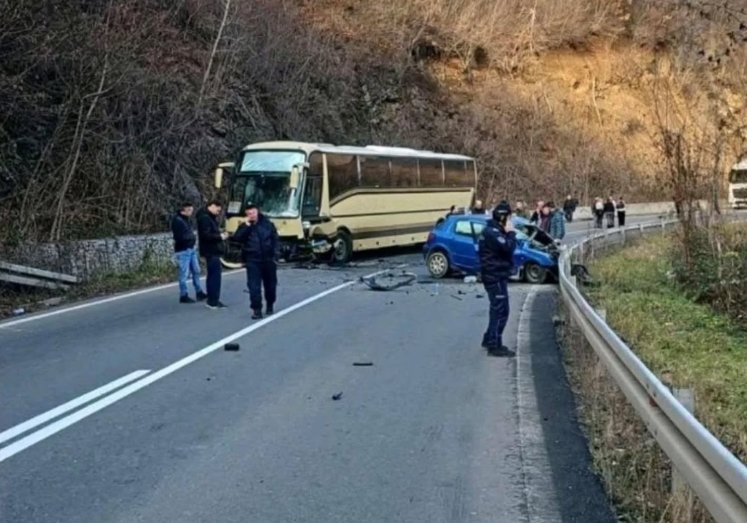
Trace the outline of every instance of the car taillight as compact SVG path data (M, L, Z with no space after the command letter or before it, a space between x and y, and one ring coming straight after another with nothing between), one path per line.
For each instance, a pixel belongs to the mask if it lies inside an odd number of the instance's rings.
M427 242L430 243L435 239L435 236L433 232L430 232L428 235Z

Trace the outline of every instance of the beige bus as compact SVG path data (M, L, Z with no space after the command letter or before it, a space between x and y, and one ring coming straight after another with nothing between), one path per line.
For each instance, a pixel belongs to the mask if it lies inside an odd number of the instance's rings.
M276 226L282 243L282 257L288 261L308 256L323 257L334 262L346 262L355 251L424 243L430 230L451 206L468 208L473 201L477 180L475 161L472 157L402 148L371 146L360 147L294 142L266 142L253 144L244 148L235 164L221 164L215 172L216 187L220 188L226 173L229 200L226 210L226 231L232 234L244 218L244 208L248 202L255 203ZM240 261L239 246L232 245L225 261L228 266Z

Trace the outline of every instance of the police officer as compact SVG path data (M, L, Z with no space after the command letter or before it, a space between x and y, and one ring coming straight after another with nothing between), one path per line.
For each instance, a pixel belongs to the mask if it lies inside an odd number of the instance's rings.
M277 231L273 223L260 212L256 205L249 202L246 208L246 221L239 226L233 238L237 243L242 244L242 252L246 267L251 309L253 313L252 319L262 319L262 286L264 288L266 307L265 313L269 315L273 314L276 298L277 276L276 262L279 258L279 241Z
M493 209L492 218L488 222L479 239L479 251L482 280L489 298L490 307L488 327L483 337L482 346L487 349L489 355L497 357L514 357L516 353L503 345L502 335L508 320L509 312L508 279L512 272L513 266L513 253L516 246L516 235L510 219L511 215L511 207L506 201L502 201Z

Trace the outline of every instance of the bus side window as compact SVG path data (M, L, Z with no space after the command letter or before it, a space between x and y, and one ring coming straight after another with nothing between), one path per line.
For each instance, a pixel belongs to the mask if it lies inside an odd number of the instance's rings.
M443 178L442 164L441 160L421 159L420 162L420 183L421 187L444 187Z
M329 180L330 201L342 194L358 187L358 182L357 161L355 156L349 155L327 153L327 165ZM315 155L316 154L312 154L312 159Z
M469 187L474 186L474 171L468 169L468 162L460 160L458 161L444 161L445 174L447 187Z
M412 188L417 187L417 171L418 167L417 160L405 158L391 158L391 182L393 187L402 188Z
M381 187L390 187L389 159L370 156L360 156L361 168L361 185L364 187L370 187L374 188Z

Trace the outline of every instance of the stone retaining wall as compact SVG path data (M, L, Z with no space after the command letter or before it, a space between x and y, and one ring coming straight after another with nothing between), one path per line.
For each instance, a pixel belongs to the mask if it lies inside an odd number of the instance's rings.
M86 280L105 274L126 272L136 270L146 264L161 264L170 263L173 256L173 241L171 233L156 234L119 237L61 243L30 244L15 248L0 248L0 259L6 261L76 276Z

